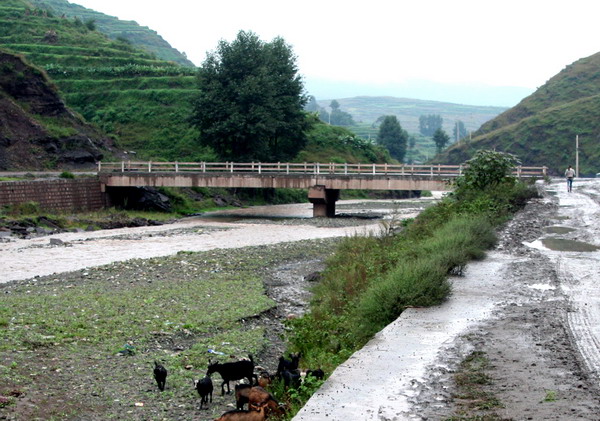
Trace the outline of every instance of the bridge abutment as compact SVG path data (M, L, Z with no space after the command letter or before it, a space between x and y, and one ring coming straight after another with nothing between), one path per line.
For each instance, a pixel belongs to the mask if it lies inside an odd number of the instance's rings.
M313 205L313 217L331 217L335 216L335 202L339 199L340 193L340 189L328 189L322 185L318 185L309 188L308 195L309 200Z

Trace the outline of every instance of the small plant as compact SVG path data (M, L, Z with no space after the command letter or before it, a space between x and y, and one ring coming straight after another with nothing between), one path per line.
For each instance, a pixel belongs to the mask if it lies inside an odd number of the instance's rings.
M68 171L63 171L59 176L60 178L67 179L74 179L75 177L76 176L72 173Z
M546 390L545 399L544 397L543 402L552 402L557 401L558 398L557 395L556 391L552 390Z

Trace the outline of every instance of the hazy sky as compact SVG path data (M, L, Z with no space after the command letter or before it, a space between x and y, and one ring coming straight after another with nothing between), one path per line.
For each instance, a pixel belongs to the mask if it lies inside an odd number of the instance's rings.
M414 80L446 84L528 88L532 91L573 61L600 51L599 25L600 1L596 0L409 0L371 0L367 1L315 0L294 1L274 0L69 0L74 3L154 29L175 48L183 52L197 65L201 65L208 51L214 50L219 40L232 41L239 30L251 30L267 42L277 36L283 37L297 55L300 72L307 80L331 80L361 84L394 85L410 84Z

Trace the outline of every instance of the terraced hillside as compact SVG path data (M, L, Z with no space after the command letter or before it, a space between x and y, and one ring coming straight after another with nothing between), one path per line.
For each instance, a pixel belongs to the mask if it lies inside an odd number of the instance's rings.
M188 160L206 159L205 151L196 144L197 132L188 125L187 120L191 107L190 102L195 90L195 69L157 58L152 54L134 47L126 42L110 39L91 25L80 20L55 15L51 12L34 7L32 3L24 0L4 0L0 5L0 48L22 55L28 61L44 69L59 88L68 106L76 110L88 121L95 123L114 139L117 145L129 151L142 151L137 157Z
M93 20L99 31L107 35L113 40L120 39L126 40L132 44L154 54L159 58L168 61L172 61L185 66L194 67L194 64L183 54L174 48L155 31L147 27L138 25L135 21L124 21L112 16L107 15L69 2L65 0L28 0L35 6L42 8L49 8L58 16L64 15L71 18L77 17L84 22Z
M575 138L579 135L579 148L580 174L590 176L600 171L600 52L589 57L583 58L567 66L560 72L549 80L535 92L515 106L483 125L474 135L471 142L461 142L451 147L440 156L436 158L436 162L457 163L463 162L479 149L494 149L514 153L527 165L547 165L553 174L562 174L568 165L575 165Z

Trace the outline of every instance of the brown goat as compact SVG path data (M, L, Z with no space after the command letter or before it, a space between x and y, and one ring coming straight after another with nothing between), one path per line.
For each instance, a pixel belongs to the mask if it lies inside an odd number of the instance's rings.
M255 386L250 389L248 394L249 408L250 410L257 409L261 407L265 407L266 415L272 415L279 416L283 415L285 411L283 409L275 399L272 394L268 392L263 388L259 386Z
M258 385L261 387L266 389L272 382L272 380L271 376L268 372L264 371L261 371L258 377Z
M235 410L229 411L223 414L218 418L213 421L264 421L266 417L265 414L265 406L261 406L256 410Z
M249 394L252 386L248 384L236 384L235 387L236 409L242 410L244 405L249 402Z

